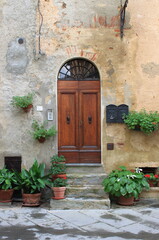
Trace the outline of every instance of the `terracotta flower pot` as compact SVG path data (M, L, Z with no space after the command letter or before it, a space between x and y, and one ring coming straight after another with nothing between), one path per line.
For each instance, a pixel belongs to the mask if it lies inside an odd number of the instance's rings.
M12 189L4 190L0 189L0 202L1 202L5 203L10 202L12 201L12 197L14 190Z
M52 175L52 181L53 181L58 178L67 179L67 177L66 173L62 173L64 174L58 174Z
M42 137L37 140L41 143L45 142L46 138L44 137Z
M54 195L52 198L58 200L66 198L65 197L65 193L66 187L52 187L52 188Z
M151 187L155 187L156 185L156 183L152 180L148 180L149 186Z
M24 112L26 112L26 113L30 111L33 106L31 103L29 106L28 104L28 106L23 108Z
M26 206L39 206L40 205L41 193L31 194L27 194L23 193L22 195L23 201L23 205Z
M134 204L134 197L133 196L128 198L124 197L125 196L120 196L118 199L117 203L124 206L129 206Z

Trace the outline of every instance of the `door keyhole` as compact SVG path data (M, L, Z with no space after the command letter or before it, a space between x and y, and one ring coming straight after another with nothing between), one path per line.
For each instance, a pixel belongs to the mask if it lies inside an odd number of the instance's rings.
M66 119L67 124L70 124L70 116L67 116Z
M91 124L92 122L92 116L88 116L88 123Z

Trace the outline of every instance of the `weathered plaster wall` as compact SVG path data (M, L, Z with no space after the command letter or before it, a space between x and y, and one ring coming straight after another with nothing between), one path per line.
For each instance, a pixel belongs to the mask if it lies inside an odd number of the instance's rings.
M125 36L123 42L126 52L123 56L123 69L118 76L119 80L121 76L125 81L126 87L122 92L122 87L117 87L124 95L122 96L130 96L129 101L125 98L125 103L129 105L130 110L139 110L143 108L147 110L155 110L159 111L159 105L158 86L159 74L158 70L159 64L159 60L158 56L159 52L158 44L159 36L158 32L159 22L157 17L158 11L158 1L155 0L150 3L149 1L129 1L127 10L130 14L130 23L131 29L125 31ZM145 136L143 133L130 131L120 124L115 126L112 124L106 128L105 141L109 141L115 144L115 151L106 151L105 154L106 162L105 166L108 166L107 170L110 171L113 167L121 165L126 165L130 168L137 167L158 167L159 163L159 131L149 136ZM112 166L108 163L110 158ZM119 102L119 94L116 101Z
M16 2L12 0L2 0L0 3L0 15L1 51L0 58L1 62L0 95L0 130L2 138L0 140L0 149L1 165L3 165L3 157L8 154L13 155L21 155L24 166L29 167L35 157L49 164L49 158L57 149L57 137L52 140L48 140L46 144L42 145L33 140L28 133L33 119L46 120L47 109L53 108L54 114L54 121L50 124L57 124L57 93L57 75L62 64L71 58L78 57L82 57L90 60L95 63L100 72L101 80L101 101L102 147L102 161L107 172L120 165L126 165L130 167L141 166L158 166L159 135L156 133L151 136L146 136L141 133L135 133L126 129L125 125L121 124L106 124L105 109L106 105L110 104L114 104L118 105L124 103L129 105L130 110L139 110L142 108L149 110L159 110L158 92L159 62L158 56L159 50L157 44L159 37L158 29L159 23L157 18L158 8L158 0L153 0L151 3L147 0L138 0L129 1L126 17L126 26L124 39L121 41L119 34L119 9L120 1L114 0L102 0L98 1L90 0L79 1L73 0L40 0L40 11L43 16L43 24L41 29L40 48L42 54L39 54L39 37L38 33L41 19L38 9L38 0L34 1L28 0L19 0ZM10 102L13 95L21 95L31 91L35 91L34 106L33 112L27 115L17 111L11 107ZM114 143L114 150L110 151L107 150L107 143ZM36 107L39 105L43 106L44 112L37 112ZM25 39L23 44L18 43L19 38Z

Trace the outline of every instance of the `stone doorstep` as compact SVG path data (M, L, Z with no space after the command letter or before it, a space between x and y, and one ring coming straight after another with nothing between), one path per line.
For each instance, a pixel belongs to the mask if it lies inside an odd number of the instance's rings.
M97 185L102 184L102 182L106 176L107 175L102 173L100 174L101 173L95 174L79 174L75 173L73 174L67 174L68 180L68 184L73 185Z
M51 199L50 204L50 209L62 210L77 209L110 209L110 202L109 198L102 199L102 200L93 199L89 199L77 198L79 199L73 198L64 198L66 199L59 200L55 200Z
M102 165L99 165L97 164L98 165L92 164L93 165L89 164L90 165L82 164L84 165L80 164L81 165L75 164L74 166L66 164L66 168L67 174L79 174L88 175L89 173L92 174L103 174L107 175L106 174Z
M159 199L159 187L151 187L150 190L146 191L143 191L141 194L141 198L148 199Z
M12 202L10 202L4 203L0 202L0 207L4 206L5 207L11 206L12 204Z
M88 198L92 197L95 198L105 198L106 195L102 187L102 186L99 185L91 186L88 185L83 187L81 186L74 186L70 185L72 186L67 186L66 193L66 194L68 197L72 197L79 198L77 197Z

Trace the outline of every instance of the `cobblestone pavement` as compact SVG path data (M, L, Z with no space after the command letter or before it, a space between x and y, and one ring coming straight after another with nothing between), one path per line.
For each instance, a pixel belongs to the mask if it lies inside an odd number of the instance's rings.
M110 210L53 210L49 209L49 206L43 206L35 208L23 207L20 205L13 204L12 206L0 206L0 239L11 240L63 240L69 240L80 239L78 240L91 239L96 240L100 239L115 240L120 240L124 239L128 240L154 240L159 238L159 204L157 200L155 201L150 200L148 201L142 201L131 207L123 207L116 205L112 205Z

